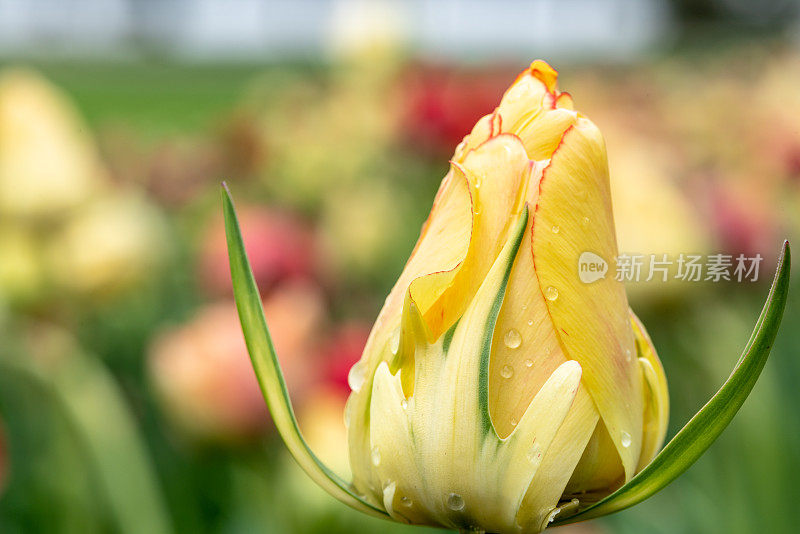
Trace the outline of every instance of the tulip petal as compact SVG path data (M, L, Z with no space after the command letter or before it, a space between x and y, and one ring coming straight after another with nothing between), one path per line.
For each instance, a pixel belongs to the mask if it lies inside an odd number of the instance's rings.
M509 454L522 446L520 436L507 444L500 441L492 428L487 411L486 388L488 361L497 315L504 296L510 271L526 227L528 212L523 209L498 256L459 322L432 344L428 340L423 317L411 298L407 299L403 314L404 338L407 329L415 334L413 342L402 349L412 351L415 364L413 396L406 398L403 388L402 369L392 377L390 367L383 362L378 368L373 386L370 412L372 418L380 418L381 425L373 425L370 430L373 464L380 487L393 489L391 512L397 519L458 528L481 524L513 524L516 511L507 509L509 501L505 486L520 477L531 479L534 468L510 471L516 467L508 462ZM576 389L580 378L580 367L575 362L557 375L525 420L525 429L536 426L544 449L555 433L571 405L573 393L565 398L553 399L554 392ZM481 516L486 508L478 505L488 499L499 499L506 511L503 518ZM528 484L523 484L510 501L521 500ZM571 367L578 371L570 381L564 375ZM453 504L451 499L461 499L463 506ZM552 414L548 419L540 416L545 410ZM384 467L382 457L392 458ZM500 508L489 508L495 515ZM441 458L451 458L443 464Z
M535 118L521 125L515 132L524 143L529 157L534 160L541 160L548 159L558 146L564 133L568 128L576 123L578 116L576 112L566 109L554 109L540 112Z
M422 313L429 328L431 342L437 339L461 316L494 262L506 240L513 223L523 207L523 185L531 169L530 161L520 140L515 136L504 134L490 139L467 154L462 164L453 163L454 171L467 177L473 202L473 216L471 236L468 249L463 261L453 273L440 273L415 279L410 286L411 295ZM497 161L504 161L503 165L498 166ZM443 240L440 246L447 242Z
M499 437L504 438L509 435L522 416L534 397L558 366L568 360L562 350L537 281L531 246L531 224L529 223L512 268L506 294L499 314L492 344L489 374L489 409L492 421Z
M637 468L637 472L644 468L652 459L660 449L666 436L669 416L669 396L666 377L663 367L656 353L655 348L644 326L636 315L631 310L630 315L636 342L638 357L645 381L645 401L642 450Z
M594 124L580 117L576 124L565 133L541 179L539 197L534 218L532 242L534 263L539 284L555 328L567 357L577 360L584 369L584 380L621 459L628 480L633 476L640 456L642 424L642 381L637 360L631 356L635 349L624 286L611 275L590 284L582 283L578 276L578 261L583 252L593 252L610 263L618 255L611 204L606 154L601 134ZM620 403L619 398L630 399L630 403Z
M431 213L422 229L420 237L403 271L381 310L366 345L362 359L357 365L361 365L366 379L362 392L355 391L350 395L351 423L348 435L351 469L360 492L369 494L369 486L377 483L369 461L370 401L374 371L381 362L392 360L392 369L403 368L406 395L410 395L413 384L414 357L403 357L405 344L402 337L398 346L400 357L392 353L391 339L395 332L402 327L400 318L411 282L430 273L436 274L428 279L431 288L427 298L435 300L448 285L466 255L471 239L473 220L473 202L470 191L470 185L465 175L457 169L452 168L441 185L434 201ZM432 282L438 277L438 286Z
M791 266L791 255L789 245L786 240L769 294L750 339L730 376L703 408L689 421L648 465L630 481L614 493L596 504L572 516L557 520L554 524L561 525L594 518L620 511L643 501L662 489L690 467L711 445L732 420L752 390L767 360L779 327L787 299Z
M520 525L532 531L545 526L548 518L561 499L565 488L599 420L599 415L585 387L581 386L578 390L570 410L550 446L544 454L542 462L530 484L516 519Z
M502 500L491 508L504 511L504 515L515 521L532 480L541 468L543 457L552 446L553 441L569 412L579 388L582 370L578 362L571 360L560 365L547 380L528 407L519 424L508 438L504 441L497 454L497 464L509 467L503 475L498 495ZM529 469L518 468L527 464ZM552 504L559 502L557 497Z
M315 456L303 438L296 420L286 386L264 317L261 300L246 253L232 200L227 187L223 187L222 195L234 295L248 351L264 397L273 419L275 426L293 457L312 479L335 498L357 510L373 516L388 518L384 511L370 504L355 493L347 483L334 473Z
M403 393L400 374L392 375L387 364L383 361L377 369L373 385L371 405L371 416L384 424L370 426L370 441L372 445L370 457L384 487L394 483L391 508L384 503L389 514L396 520L418 524L431 521L417 499L408 497L416 492L423 481L414 454L413 434L409 414L414 413L413 398L408 402ZM392 461L381 461L388 457ZM403 506L398 506L397 501L402 502Z

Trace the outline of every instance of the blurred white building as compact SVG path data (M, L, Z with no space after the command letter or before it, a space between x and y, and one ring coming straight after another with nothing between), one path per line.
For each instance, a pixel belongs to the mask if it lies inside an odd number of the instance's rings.
M88 56L129 55L148 49L186 59L269 59L275 57L319 57L357 46L369 46L374 39L394 39L398 44L426 56L471 60L533 56L625 59L638 56L667 39L673 24L670 7L666 0L369 0L0 0L0 54L7 56L32 55Z

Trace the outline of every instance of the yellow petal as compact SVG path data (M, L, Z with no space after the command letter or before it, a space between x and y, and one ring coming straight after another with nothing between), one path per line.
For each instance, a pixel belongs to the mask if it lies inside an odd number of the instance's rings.
M378 482L371 467L369 442L370 422L369 405L372 388L372 377L380 362L393 360L391 338L400 327L401 313L411 281L426 274L438 271L453 274L467 253L472 229L472 200L469 190L470 186L463 173L451 170L443 181L437 194L431 211L412 254L380 313L367 342L362 359L356 366L364 382L359 391L354 391L349 402L350 426L348 433L351 466L357 490L371 496L370 485L375 486Z
M588 442L599 419L599 415L585 387L580 386L568 414L558 431L552 443L545 453L542 462L533 478L518 515L517 522L523 527L533 531L544 524L548 517L560 500L575 468L582 456Z
M509 435L519 421L533 398L557 367L566 361L537 281L531 246L531 227L529 223L513 265L505 298L499 314L492 344L489 373L489 409L492 421L498 434L502 438Z
M453 161L461 163L469 152L473 150L491 138L500 134L502 129L502 118L496 109L494 112L483 117L478 121L471 132L457 148L453 157Z
M430 342L434 341L462 316L466 307L475 294L506 240L510 228L523 207L522 196L531 166L523 145L517 136L500 135L490 139L467 154L462 164L453 163L454 172L463 174L470 184L473 201L473 221L469 250L451 278L443 273L414 280L410 288L412 297L419 307L429 328Z
M580 494L586 492L602 497L606 495L618 487L624 479L624 470L604 422L600 420L596 426L565 488L565 494Z
M645 399L642 449L637 470L643 469L655 456L660 449L666 436L669 416L669 397L665 372L652 342L643 325L636 315L631 310L630 315L637 348L638 358L641 365L645 383L644 393Z
M584 370L584 382L594 401L622 461L627 480L635 473L641 449L642 419L642 379L634 353L635 349L624 286L611 275L590 284L583 284L578 277L578 259L583 252L594 252L611 264L618 254L611 205L607 164L604 142L598 129L588 119L578 118L576 124L566 132L543 175L533 226L533 256L537 277L555 328L567 357L579 361Z
M542 111L533 119L521 125L515 133L520 137L526 148L529 157L534 160L548 159L558 146L565 131L577 121L578 114L567 109L554 109Z

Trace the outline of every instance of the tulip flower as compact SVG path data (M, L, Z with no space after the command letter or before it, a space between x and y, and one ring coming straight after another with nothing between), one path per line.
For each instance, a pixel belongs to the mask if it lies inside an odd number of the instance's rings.
M785 304L789 262L788 245L758 327L731 377L710 402L661 450L669 413L666 377L649 336L628 305L624 287L610 272L588 280L579 276L579 259L587 252L598 261L612 262L617 252L605 147L601 133L589 119L572 109L572 97L557 90L557 73L543 61L535 61L508 89L494 112L481 119L456 150L415 249L379 315L360 361L350 371L351 396L345 411L353 482L343 482L315 457L300 435L270 341L229 194L223 195L234 291L248 348L266 400L287 446L312 478L343 502L367 513L405 523L494 533L539 532L550 526L609 514L640 502L673 480L703 453L743 403L764 364Z

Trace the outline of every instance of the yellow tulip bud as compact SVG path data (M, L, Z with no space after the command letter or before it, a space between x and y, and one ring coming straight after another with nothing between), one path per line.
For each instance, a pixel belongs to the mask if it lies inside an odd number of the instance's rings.
M603 498L647 465L663 443L669 412L664 372L645 330L629 309L624 287L611 273L585 283L578 274L579 259L584 252L611 264L617 255L605 145L600 131L590 120L572 109L572 97L557 90L557 73L543 61L536 61L516 79L492 114L482 117L456 151L415 249L379 315L363 355L350 373L351 396L345 413L355 489L397 521L493 532L539 532L563 509Z

